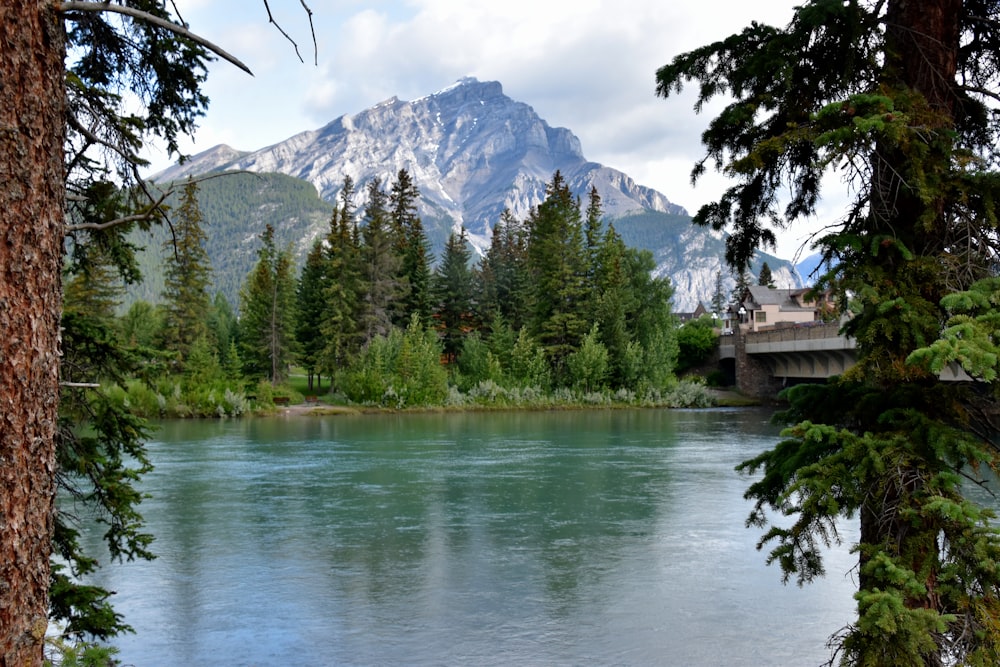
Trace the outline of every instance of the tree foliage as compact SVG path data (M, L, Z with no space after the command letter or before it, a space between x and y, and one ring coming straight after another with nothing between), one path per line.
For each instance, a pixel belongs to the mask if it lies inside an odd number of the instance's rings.
M582 220L578 201L572 194L562 175L557 170L546 190L546 199L534 210L527 223L529 231L527 251L527 262L533 293L533 306L530 323L532 332L543 346L559 372L565 357L574 350L587 332L588 326L584 312L587 308L586 269Z
M401 319L395 323L399 326L405 326L414 313L425 323L429 323L431 308L430 286L431 278L429 243L416 208L419 197L419 191L408 171L400 169L390 191L389 200L390 216L396 252L399 257L401 278L405 286L400 309L398 315Z
M776 288L771 269L766 261L762 263L757 280L757 285L772 288Z
M262 245L259 251L259 260L241 291L240 316L240 350L246 371L251 376L268 378L274 386L284 380L294 353L295 289L290 250L275 247L273 229L269 225L261 235Z
M815 214L825 173L839 169L856 196L838 224L817 241L828 270L821 280L854 314L843 330L857 340L859 363L842 377L825 385L791 388L785 440L740 468L764 474L746 493L756 504L751 523L768 528L761 541L787 576L806 581L822 573L821 547L839 539L838 516L860 518L858 619L834 639L835 654L844 665L995 664L1000 660L1000 543L989 512L964 495L962 477L1000 462L990 434L987 386L942 382L938 375L947 359L966 364L988 383L989 347L974 319L992 317L997 305L982 296L990 289L975 281L991 276L997 265L997 118L1000 3L990 0L935 0L931 2L813 0L802 4L786 28L755 24L726 39L680 55L657 72L657 93L668 96L689 81L698 81L698 109L717 95L730 99L701 136L708 152L692 173L697 179L711 164L731 177L735 183L694 217L697 223L730 230L726 259L741 274L758 248L774 246L775 231ZM957 311L978 302L975 316ZM789 517L790 527L771 516Z
M295 336L298 346L298 360L308 375L308 389L312 392L315 378L322 367L322 358L326 343L323 333L323 325L326 315L326 294L329 287L329 275L324 260L325 251L321 241L317 240L313 244L296 284L296 305Z
M473 324L473 289L472 272L469 265L471 254L463 227L459 235L451 234L446 245L442 259L433 276L431 290L437 327L442 337L444 353L451 358L455 357L462 346L462 341Z
M406 294L407 284L403 281L402 261L389 214L387 196L380 180L376 178L371 181L366 190L368 199L363 218L361 257L362 261L361 328L364 341L370 341L377 335L386 336L393 330L402 309L402 297Z
M488 320L498 314L515 330L527 324L532 304L532 291L529 286L530 282L527 260L528 231L525 224L517 220L509 210L504 210L494 226L490 245L477 270L478 304L481 319Z
M321 358L321 366L330 376L348 364L351 355L359 348L362 339L361 322L362 295L364 291L360 250L353 206L354 186L352 178L346 176L339 197L340 204L333 214L326 240L325 253L326 288L323 297L321 330L325 343Z
M711 317L707 316L702 317L688 321L680 326L677 337L678 348L677 367L678 372L684 372L705 363L718 345L718 339L714 329L715 324Z
M164 243L166 253L165 286L163 294L165 309L165 319L163 331L164 347L176 351L183 361L194 342L208 334L207 321L210 305L208 290L211 274L211 268L204 245L206 236L201 226L202 218L197 199L197 184L189 180L185 185L175 224L173 237Z

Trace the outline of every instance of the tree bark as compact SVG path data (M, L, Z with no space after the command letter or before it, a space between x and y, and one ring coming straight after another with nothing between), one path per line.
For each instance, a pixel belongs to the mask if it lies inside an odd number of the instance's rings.
M59 329L61 306L60 276L64 222L63 205L65 192L63 158L65 110L63 24L52 0L3 0L0 4L0 667L41 665L47 621L54 494L55 443L58 394Z
M919 164L926 173L947 173L952 147L941 140L955 127L956 83L962 0L889 0L886 16L886 59L882 83L891 90L915 93L927 103L927 109L914 108L915 121L933 140L929 142ZM906 600L910 608L934 608L938 607L937 575L939 568L938 526L928 520L916 521L905 516L926 492L926 463L916 453L908 459L896 461L897 469L888 471L860 513L861 545L890 550L915 572L925 572L926 595ZM912 151L889 143L877 146L872 156L871 233L890 236L921 256L933 258L943 255L948 223L944 205L947 192L933 189L933 180L921 189L911 177ZM900 286L917 285L920 293L900 291L911 303L916 295L935 305L948 292L943 280L916 279L910 261L883 245L878 259L888 280ZM918 336L894 338L870 355L885 368L902 368ZM925 319L923 336L927 341L936 338L940 322ZM904 380L890 372L882 379L875 370L872 375L889 387ZM863 590L881 585L861 572L860 583ZM889 328L898 331L917 325L903 323ZM862 567L871 554L861 551Z

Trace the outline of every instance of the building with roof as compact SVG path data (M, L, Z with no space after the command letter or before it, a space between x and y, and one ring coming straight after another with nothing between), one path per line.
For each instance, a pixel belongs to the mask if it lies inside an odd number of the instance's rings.
M759 286L748 286L739 302L730 306L723 321L724 332L732 332L738 324L742 331L760 331L774 328L778 325L800 325L823 321L823 316L826 309L826 299L822 294L818 300L812 293L812 288L772 288Z

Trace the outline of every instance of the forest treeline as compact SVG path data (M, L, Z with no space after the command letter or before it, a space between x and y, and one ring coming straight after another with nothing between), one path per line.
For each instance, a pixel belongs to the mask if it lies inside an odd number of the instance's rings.
M408 171L401 170L391 185L374 180L365 188L363 209L355 210L355 183L345 178L325 234L316 240L298 270L291 246L280 247L270 224L263 230L256 264L243 281L236 310L214 287L195 181L187 183L173 216L173 237L163 242L164 268L160 305L136 300L123 314L114 315L122 291L113 274L92 268L68 278L66 308L101 314L141 360L130 376L107 390L145 416L237 415L281 396L297 401L310 394L332 403L398 408L468 405L531 406L608 403L654 405L705 404L709 399L701 386L677 382L678 334L669 279L654 277L652 253L627 247L612 223L603 221L600 196L593 188L584 207L557 171L548 185L545 199L522 221L505 211L495 225L490 246L477 262L463 230L451 235L436 263L417 211L419 192ZM293 368L305 375L302 383L288 383Z

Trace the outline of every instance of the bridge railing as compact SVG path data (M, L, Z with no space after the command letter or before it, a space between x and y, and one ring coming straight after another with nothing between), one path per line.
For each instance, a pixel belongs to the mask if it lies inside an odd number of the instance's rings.
M772 329L745 333L748 344L753 343L786 342L832 338L839 338L840 323L830 323L803 324L784 326L779 325Z

